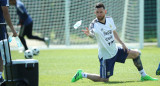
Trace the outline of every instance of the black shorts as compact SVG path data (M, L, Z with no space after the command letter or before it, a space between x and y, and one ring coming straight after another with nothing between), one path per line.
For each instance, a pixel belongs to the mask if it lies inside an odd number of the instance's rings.
M0 33L0 41L4 39L7 39L8 35L7 34L6 26L2 26L0 29L1 30ZM0 50L0 58L1 56L1 48Z
M20 37L24 37L26 34L27 36L32 35L33 22L29 23L31 24L26 25L22 25L20 30L19 35Z
M0 28L1 31L0 32L0 40L8 38L7 37L7 33L6 26L3 26L1 27Z

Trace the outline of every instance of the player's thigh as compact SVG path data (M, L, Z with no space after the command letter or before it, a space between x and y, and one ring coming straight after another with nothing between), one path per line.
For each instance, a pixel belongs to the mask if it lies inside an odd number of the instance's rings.
M20 29L19 36L20 37L24 37L25 33L25 26L23 24Z
M132 50L132 48L129 52L128 57L127 55L127 59L133 59L137 58L140 54L140 52L136 50Z
M31 24L27 25L26 29L27 29L26 33L27 37L31 37L32 35L33 23L29 23Z

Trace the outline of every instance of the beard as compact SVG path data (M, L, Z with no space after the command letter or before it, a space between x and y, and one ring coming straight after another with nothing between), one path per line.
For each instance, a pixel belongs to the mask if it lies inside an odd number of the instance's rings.
M105 16L101 16L103 17L97 17L98 20L101 21L103 20Z

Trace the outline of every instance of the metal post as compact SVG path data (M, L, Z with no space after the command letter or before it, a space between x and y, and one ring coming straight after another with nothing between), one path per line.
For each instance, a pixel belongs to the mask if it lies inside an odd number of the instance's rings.
M121 39L124 43L125 41L125 33L126 25L127 17L128 5L128 0L125 0L125 6L123 18L122 30Z
M139 40L140 46L139 48L142 49L144 46L144 0L138 0L140 1L139 6L140 10L139 11L140 15L139 13L140 17L139 30L139 38L140 36Z
M160 0L157 0L157 37L158 47L160 47L160 5L159 7L160 3Z
M70 5L70 0L65 0L65 43L68 47L70 44L70 30L69 19Z

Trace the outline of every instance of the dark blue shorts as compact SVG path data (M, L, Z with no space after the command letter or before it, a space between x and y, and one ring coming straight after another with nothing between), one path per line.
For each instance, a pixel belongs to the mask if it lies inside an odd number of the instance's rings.
M1 31L0 31L0 41L7 38L7 33L6 33L6 29L5 26L0 27L0 29ZM0 52L0 57L1 57L1 52ZM1 51L1 50L0 50Z
M1 26L3 27L0 27L0 31L1 29L0 34L0 40L7 38L6 30L5 26Z
M127 51L123 52L125 51L121 48L118 48L118 52L117 53L113 58L109 59L107 59L103 60L103 58L99 59L100 63L100 77L103 78L108 78L113 75L113 73L115 62L125 63L125 61L128 55Z

